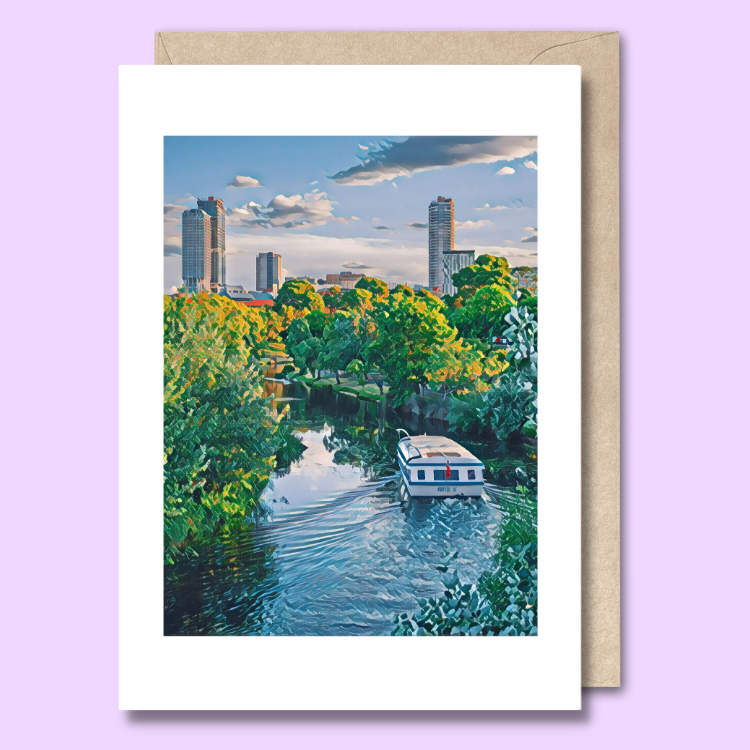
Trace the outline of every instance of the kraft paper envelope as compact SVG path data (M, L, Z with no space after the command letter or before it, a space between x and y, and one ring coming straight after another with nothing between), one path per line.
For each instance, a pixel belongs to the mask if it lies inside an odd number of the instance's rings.
M583 553L582 686L615 687L620 685L620 598L619 501L620 479L619 440L620 415L619 404L619 37L618 32L526 31L434 32L162 32L155 35L155 64L160 65L210 64L405 65L580 65L582 70L582 210L583 420L582 483Z

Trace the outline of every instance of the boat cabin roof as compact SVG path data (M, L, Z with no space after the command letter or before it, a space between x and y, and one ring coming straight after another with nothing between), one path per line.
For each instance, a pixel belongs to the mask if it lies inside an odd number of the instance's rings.
M412 462L431 464L442 464L447 460L455 460L462 463L468 462L482 464L473 454L455 441L443 436L434 436L422 435L403 438L399 443L408 459Z

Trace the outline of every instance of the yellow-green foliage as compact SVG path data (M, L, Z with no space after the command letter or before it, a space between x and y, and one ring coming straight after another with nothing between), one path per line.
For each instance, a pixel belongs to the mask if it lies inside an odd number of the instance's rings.
M264 319L257 311L217 295L201 295L188 298L164 298L164 476L165 560L171 562L194 541L241 522L256 505L275 465L275 455L289 437L280 423L283 415L276 414L263 394L263 377L256 355L266 346Z

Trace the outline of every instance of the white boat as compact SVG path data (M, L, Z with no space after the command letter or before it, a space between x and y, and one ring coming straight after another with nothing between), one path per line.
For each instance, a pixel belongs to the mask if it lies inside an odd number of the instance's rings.
M483 473L484 467L483 463L464 447L447 437L423 435L419 436L409 436L404 429L398 431L404 433L398 444L398 460L402 478L410 494L415 497L477 497L482 494L484 483Z

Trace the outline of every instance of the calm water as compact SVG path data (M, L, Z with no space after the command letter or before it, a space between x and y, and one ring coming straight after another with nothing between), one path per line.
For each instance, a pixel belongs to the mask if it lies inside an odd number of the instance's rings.
M499 446L460 440L483 460L495 460L494 484L487 483L482 499L411 499L400 486L396 460L397 426L413 432L443 433L440 424L426 425L407 424L381 405L364 403L353 397L308 389L305 385L268 382L278 408L289 404L290 416L306 448L297 462L279 471L264 493L264 507L258 518L237 535L197 547L198 557L165 568L165 634L389 635L393 614L418 609L417 599L441 594L443 573L438 568L450 554L462 581L474 581L490 566L495 547L493 537L504 511L514 500L514 466L529 461L523 456L508 454Z

